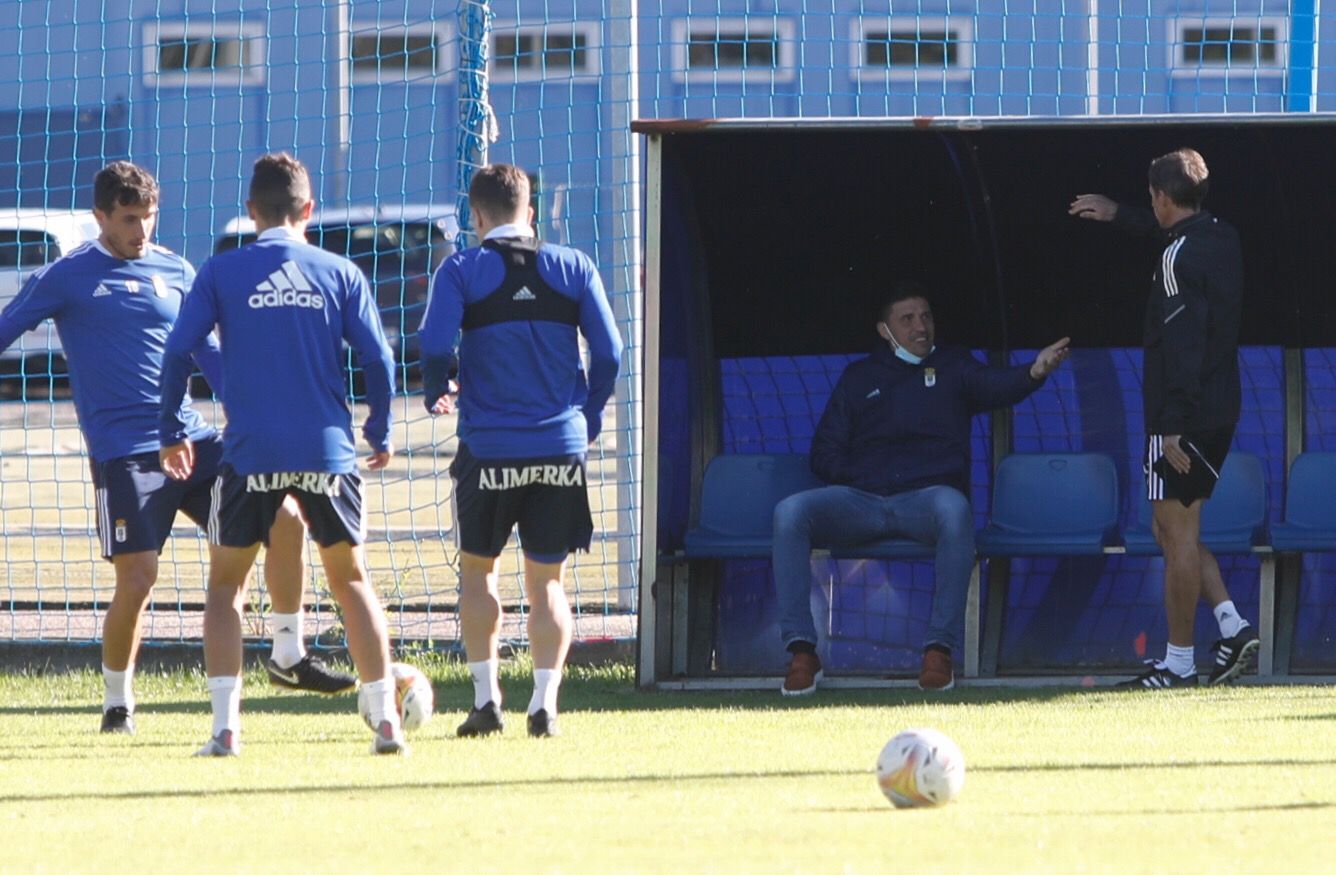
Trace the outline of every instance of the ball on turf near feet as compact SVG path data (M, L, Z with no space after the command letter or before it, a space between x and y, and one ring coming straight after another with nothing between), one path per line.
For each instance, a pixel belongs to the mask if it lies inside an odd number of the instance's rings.
M434 695L432 686L426 676L414 666L405 663L395 662L390 666L396 685L396 704L400 715L402 727L406 731L414 731L429 722L434 712Z
M963 755L957 745L942 732L931 729L909 729L895 736L882 749L877 762L878 783L883 793L897 808L928 807L946 804L956 798L964 783L965 763Z

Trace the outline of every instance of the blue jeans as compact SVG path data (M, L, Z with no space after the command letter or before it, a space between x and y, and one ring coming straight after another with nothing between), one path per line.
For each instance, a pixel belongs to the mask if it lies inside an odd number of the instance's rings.
M957 651L963 636L963 624L969 581L974 561L974 532L972 512L967 497L950 486L934 486L891 496L883 496L844 486L830 486L798 493L779 502L774 511L773 566L779 604L781 635L786 646L797 640L815 644L818 639L810 605L812 582L810 552L815 547L850 547L878 539L900 537L935 546L935 591L924 645L939 644Z

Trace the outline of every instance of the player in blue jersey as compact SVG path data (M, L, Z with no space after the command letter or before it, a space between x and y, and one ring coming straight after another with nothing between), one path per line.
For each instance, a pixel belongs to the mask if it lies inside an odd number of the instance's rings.
M382 470L393 456L388 436L393 385L392 357L365 277L352 262L307 243L304 233L314 206L307 169L288 153L278 153L262 156L255 165L247 207L259 233L255 243L211 258L201 269L167 342L162 371L160 436L162 469L177 480L189 480L199 463L199 448L178 403L186 394L191 352L217 327L221 338L227 427L209 527L212 553L205 613L205 660L214 718L212 735L197 756L231 756L240 752L241 618L247 574L261 544L271 542L275 515L287 496L295 497L319 550L331 591L342 609L349 649L360 678L376 754L406 751L396 706L385 618L369 581L364 557L365 521L342 364L346 340L365 371L370 414L362 432L373 451L367 467Z
M151 173L129 162L119 161L105 166L94 179L94 211L101 235L34 274L0 316L0 350L48 317L55 320L69 368L72 394L89 453L96 498L96 517L102 555L113 563L116 589L104 619L102 649L104 688L102 732L134 734L133 672L141 634L141 618L158 575L158 558L179 509L203 527L210 511L210 487L223 447L216 433L183 397L177 411L201 458L195 476L182 484L168 480L159 469L157 449L158 383L164 344L195 273L189 262L150 241L158 215L159 188ZM350 688L356 680L342 672L334 672L301 650L302 526L294 512L284 512L281 538L284 548L267 557L266 570L278 623L272 663L294 687L333 692ZM220 362L216 341L209 336L191 350L210 383L221 395Z
M436 272L421 330L425 402L433 415L453 411L454 373L459 374L459 450L452 465L461 560L460 609L462 633L475 689L474 705L457 732L462 737L486 735L503 730L497 654L501 610L497 588L497 560L516 524L525 556L524 573L535 681L527 719L530 736L556 735L557 695L573 624L563 582L569 552L589 549L593 528L586 489L585 455L601 429L603 410L613 390L623 348L599 275L591 259L576 250L538 242L535 236L528 178L519 167L493 164L478 171L470 185L470 205L483 245L453 255ZM589 346L589 368L587 377L578 347L581 333Z

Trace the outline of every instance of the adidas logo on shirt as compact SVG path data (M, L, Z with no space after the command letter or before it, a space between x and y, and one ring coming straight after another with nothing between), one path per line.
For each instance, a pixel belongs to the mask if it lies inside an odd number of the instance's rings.
M93 293L92 297L96 298L99 297L109 296L113 293L103 283L99 283Z
M536 300L534 293L525 286L523 286L512 296L512 300L519 301L529 301Z
M294 261L289 260L256 287L255 293L248 298L248 305L254 309L292 306L324 309L324 298L316 292Z

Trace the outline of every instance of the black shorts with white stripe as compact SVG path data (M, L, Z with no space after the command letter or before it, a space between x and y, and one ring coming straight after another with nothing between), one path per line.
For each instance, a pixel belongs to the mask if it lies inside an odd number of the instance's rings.
M1147 435L1144 469L1146 474L1147 498L1152 501L1170 499L1177 499L1186 507L1198 500L1209 498L1212 494L1232 442L1234 427L1228 427L1182 435L1179 444L1190 460L1190 468L1186 474L1181 474L1171 466L1164 457L1164 435Z
M222 438L215 435L194 442L195 464L191 476L185 481L170 479L159 467L159 454L155 451L91 463L101 555L109 560L118 555L147 551L160 552L170 534L178 509L202 528L206 528L211 506L210 492L222 457Z
M365 543L366 531L359 473L296 472L239 474L228 463L222 463L214 485L212 515L208 522L208 535L212 544L230 547L248 547L257 543L268 544L269 533L280 507L289 494L296 499L311 536L322 547L329 547L343 541L355 546Z

